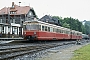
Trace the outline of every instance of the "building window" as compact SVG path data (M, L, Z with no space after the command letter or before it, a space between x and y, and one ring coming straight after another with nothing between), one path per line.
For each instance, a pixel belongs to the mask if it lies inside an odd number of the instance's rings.
M13 19L12 18L11 23L15 23L15 19Z
M20 20L20 24L23 24L23 21L25 20L21 19Z
M16 6L12 5L12 9L13 8Z
M15 19L13 19L13 23L15 23Z
M12 11L10 11L10 14L12 14Z
M6 20L6 23L8 23L8 20Z
M0 19L0 23L2 23L2 19Z
M29 12L29 15L32 16L32 12Z
M50 19L46 19L46 22L50 21L48 20Z
M14 11L10 11L10 14L16 14L16 12Z

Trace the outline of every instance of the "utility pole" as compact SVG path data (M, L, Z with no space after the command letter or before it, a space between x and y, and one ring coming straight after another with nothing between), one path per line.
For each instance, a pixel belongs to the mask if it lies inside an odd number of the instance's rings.
M2 34L4 34L4 23L2 26ZM2 14L2 20L4 20L4 11Z
M7 9L8 13L8 25L9 23L8 30L9 30L8 33L8 38L10 38L10 34L11 30L10 27L11 29L11 24L9 12L9 8Z

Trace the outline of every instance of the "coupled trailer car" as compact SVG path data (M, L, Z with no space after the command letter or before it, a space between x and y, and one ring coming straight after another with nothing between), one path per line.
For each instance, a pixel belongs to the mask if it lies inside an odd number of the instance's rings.
M77 31L62 27L57 25L44 22L36 20L31 20L33 21L25 21L23 24L23 29L24 39L27 40L37 40L41 41L44 40L42 41L49 40L81 40L82 38L82 32Z

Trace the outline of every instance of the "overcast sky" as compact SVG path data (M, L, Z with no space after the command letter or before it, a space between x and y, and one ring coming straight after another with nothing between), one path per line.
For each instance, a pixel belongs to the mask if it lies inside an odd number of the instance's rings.
M12 4L12 2L15 2L16 5L19 5L19 3L18 2L20 1L22 3L20 5L22 6L23 5L24 6L28 5L26 6L30 6L33 7L38 17L40 18L45 15L47 14L48 15L56 16L60 16L64 18L65 17L71 17L77 19L79 19L81 21L85 20L89 20L90 22L90 0L5 0L0 0L0 9L2 9L4 7L10 7Z

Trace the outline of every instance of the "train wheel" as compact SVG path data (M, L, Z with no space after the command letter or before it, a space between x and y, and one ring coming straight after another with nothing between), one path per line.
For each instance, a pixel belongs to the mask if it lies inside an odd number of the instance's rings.
M81 41L78 39L77 38L76 43L77 45L81 45Z

